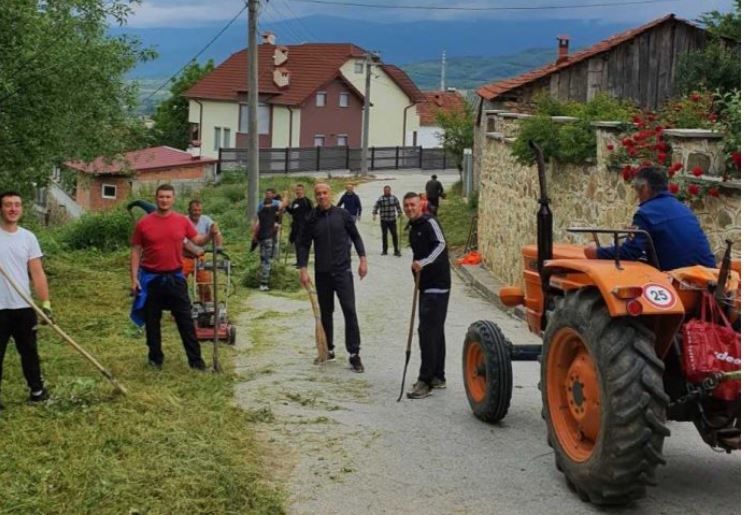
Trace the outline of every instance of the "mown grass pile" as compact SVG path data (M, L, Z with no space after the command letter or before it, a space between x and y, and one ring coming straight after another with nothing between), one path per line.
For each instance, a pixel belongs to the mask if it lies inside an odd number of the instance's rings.
M27 392L16 353L9 349L5 361L1 397L7 409L0 414L0 485L0 513L94 513L98 514L223 513L283 513L284 492L266 479L271 476L251 429L256 417L235 407L232 394L237 377L231 373L235 349L221 347L222 374L192 372L189 368L174 324L166 313L163 319L164 370L158 371L147 367L144 334L134 328L128 318L130 305L127 243L134 221L123 209L106 214L90 216L52 231L33 227L42 244L56 318L61 327L102 362L129 391L128 397L118 396L103 376L45 326L39 330L39 346L45 380L51 388L52 399L40 407L26 405ZM204 211L220 223L237 274L246 274L258 257L247 252L250 238L245 212L244 184L228 183L201 191ZM296 271L279 268L276 277L285 277L285 289L297 290ZM238 283L231 315L242 306L247 290ZM210 363L211 346L203 346L204 360ZM178 209L184 211L189 198L178 198ZM279 189L298 180L284 180L273 186Z

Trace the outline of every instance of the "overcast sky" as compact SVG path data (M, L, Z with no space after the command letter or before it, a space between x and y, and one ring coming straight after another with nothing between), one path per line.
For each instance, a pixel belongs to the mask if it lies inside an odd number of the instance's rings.
M591 19L617 23L642 23L671 12L683 18L693 19L703 12L712 10L729 11L733 2L729 0L671 0L642 5L628 5L608 7L553 9L549 10L478 12L423 10L398 10L320 5L291 0L262 0L262 19L266 22L311 15L324 15L366 19L383 22L416 20L481 19L486 16L502 18L550 18ZM244 5L244 0L143 0L140 6L134 6L135 14L130 17L128 25L132 27L180 27L216 25L231 19ZM475 7L521 6L569 6L602 3L621 3L628 0L438 0L346 0L352 2L376 4Z

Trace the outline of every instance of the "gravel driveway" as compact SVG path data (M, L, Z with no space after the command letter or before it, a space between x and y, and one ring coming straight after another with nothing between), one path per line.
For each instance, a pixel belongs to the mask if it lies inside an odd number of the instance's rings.
M399 391L413 287L410 272L411 250L403 249L403 257L381 256L379 226L371 222L371 206L387 182L399 198L408 190L421 191L429 175L417 171L392 175L358 187L365 211L360 227L369 255L369 276L356 284L365 375L350 372L343 347L343 317L336 306L337 360L324 366L314 366L314 322L306 296L252 293L246 302L250 310L240 319L238 372L246 379L236 389L237 402L259 422L260 432L275 467L274 481L284 484L289 494L288 508L291 513L306 514L413 513L420 514L481 513L568 514L600 512L571 494L555 467L540 415L537 362L514 362L514 390L511 409L502 423L492 427L471 416L463 388L460 359L462 340L469 324L478 319L495 320L513 343L540 343L521 324L472 292L454 275L446 329L448 387L423 400L395 402ZM649 497L621 513L740 513L740 456L715 453L703 444L691 424L670 423L672 434L664 447L668 465L659 468L659 487L649 490ZM406 386L415 380L419 363L416 338ZM457 179L456 174L439 174L445 186Z

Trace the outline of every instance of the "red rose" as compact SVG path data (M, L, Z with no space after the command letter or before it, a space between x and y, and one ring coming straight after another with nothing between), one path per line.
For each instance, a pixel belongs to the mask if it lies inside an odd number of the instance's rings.
M623 169L622 172L623 179L627 182L631 179L632 175L631 167L626 165Z
M696 184L690 184L687 189L688 193L693 196L695 196L699 194L700 190L699 186Z
M660 125L657 125L654 130L655 130L656 133L661 133L664 129L664 127Z
M614 145L612 144L607 144L607 150L611 152L614 150Z
M716 122L717 120L717 115L714 113L710 113L708 116L708 120L711 122Z
M631 146L635 143L634 142L631 138L626 138L622 140L622 145L625 146Z
M740 151L735 151L731 153L731 158L737 170L741 169L740 168L741 155Z
M670 183L669 182L668 187L669 192L676 195L679 191L679 185L676 183Z
M718 198L720 195L719 189L715 187L708 189L708 195L712 196L710 197Z
M699 177L703 175L704 174L704 170L700 166L696 166L691 170L692 174L696 177Z
M647 120L650 122L652 122L656 120L656 116L653 114L648 114L647 116Z
M659 164L664 164L667 158L667 154L665 153L661 153L657 154L657 157Z
M640 132L635 134L632 137L633 141L638 142L636 141L640 141L642 138L642 136Z
M667 150L667 146L665 143L661 142L660 142L656 144L654 148L658 151L660 152L664 152Z
M676 172L682 169L683 167L682 163L680 162L675 162L670 166L670 170Z
M634 157L637 155L638 151L634 148L630 147L632 148L628 148L628 155L632 157Z
M701 100L701 96L699 94L695 93L694 93L690 95L689 99L693 102L697 102Z

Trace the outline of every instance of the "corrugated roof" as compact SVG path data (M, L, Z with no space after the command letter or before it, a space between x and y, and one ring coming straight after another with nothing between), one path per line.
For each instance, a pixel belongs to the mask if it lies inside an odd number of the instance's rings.
M216 159L200 158L194 159L190 153L167 146L159 146L128 152L120 159L109 161L100 156L90 163L77 161L64 163L70 168L91 174L100 175L114 175L123 173L128 170L140 172L149 170L185 166L209 164L216 162Z
M269 96L268 103L284 105L299 105L319 88L340 75L340 69L349 58L365 58L366 50L349 43L310 43L297 45L282 45L288 49L288 60L280 66L289 70L291 74L289 86L282 89L277 88L273 81L273 60L275 45L263 44L259 45L259 94ZM233 54L213 71L184 93L187 98L233 101L241 100L245 96L248 68L246 49ZM409 96L419 91L402 70L392 67L396 70L386 71Z
M699 28L688 21L678 18L673 14L669 14L639 27L616 34L590 47L569 55L566 60L558 64L553 63L518 76L483 86L476 91L478 95L488 100L492 100L510 91L546 77L558 71L607 51L619 45L627 42L645 32L671 20L675 20Z
M441 110L449 112L464 110L465 100L457 91L429 91L424 93L425 101L417 105L417 111L420 117L420 125L425 126L436 126L436 113Z

